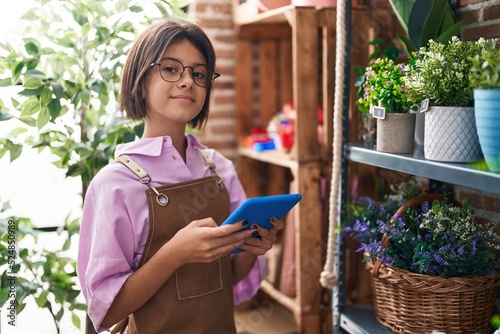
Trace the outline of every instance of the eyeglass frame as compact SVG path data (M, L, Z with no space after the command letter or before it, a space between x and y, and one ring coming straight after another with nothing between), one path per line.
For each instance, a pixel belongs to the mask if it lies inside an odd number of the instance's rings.
M221 74L216 72L214 68L208 65L204 64L198 64L194 66L185 66L182 62L177 59L169 57L165 57L165 58L160 59L160 61L156 63L151 63L149 67L158 66L159 70L160 77L166 82L170 83L174 83L179 82L182 78L185 72L186 67L187 68L191 69L191 75L190 73L191 78L195 84L199 87L203 88L207 88L213 83L215 79L221 76ZM161 69L160 67L161 63L166 60L170 60L177 61L182 67L182 71L180 74L179 78L175 81L167 81L163 76L161 73ZM194 68L198 66L204 66L212 70L213 71L213 75L208 86L200 86L193 77Z

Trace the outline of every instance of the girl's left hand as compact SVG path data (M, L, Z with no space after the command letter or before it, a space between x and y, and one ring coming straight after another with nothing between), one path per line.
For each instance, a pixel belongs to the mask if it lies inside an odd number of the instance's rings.
M262 255L272 248L273 245L277 238L277 233L284 228L284 222L274 217L271 217L270 222L272 224L272 228L269 230L263 227L254 224L250 226L250 229L254 231L252 237L247 238L246 242L239 248L241 248L256 255Z

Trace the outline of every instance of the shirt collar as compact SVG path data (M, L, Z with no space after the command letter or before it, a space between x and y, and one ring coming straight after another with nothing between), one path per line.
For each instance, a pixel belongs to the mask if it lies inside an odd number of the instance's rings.
M163 145L172 146L172 142L170 136L159 136L161 137L146 138L142 138L133 142L125 143L117 145L116 149L115 156L135 154L141 155L152 156L160 156L162 151ZM191 150L193 147L206 148L206 146L200 143L196 137L190 133L186 135L187 138L188 150Z

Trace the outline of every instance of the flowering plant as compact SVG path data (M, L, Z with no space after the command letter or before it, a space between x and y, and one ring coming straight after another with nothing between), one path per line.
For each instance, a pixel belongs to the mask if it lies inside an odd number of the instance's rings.
M396 63L391 59L387 57L383 57L375 60L371 65L366 68L365 77L365 81L363 85L363 96L359 98L358 103L366 107L375 106L383 106L387 112L403 113L408 111L410 104L407 99L407 92L403 83L404 69L405 65Z
M458 37L454 36L449 42L445 44L430 40L428 46L420 48L418 52L414 52L410 58L409 64L405 66L405 75L403 81L408 93L408 100L419 103L428 98L433 105L444 106L451 106L468 107L473 106L473 91L469 79L472 64L471 58L481 53L486 43L483 37L477 41L461 41Z
M400 206L412 198L421 194L421 184L414 179L411 179L405 182L401 182L390 186L392 193L384 196L382 200L378 202L367 196L362 196L347 204L347 217L342 222L341 228L344 235L351 235L359 242L363 244L368 244L381 240L383 233L379 230L378 221L389 221Z
M435 200L431 203L427 202L420 208L409 209L402 216L391 218L384 212L387 207L386 203L378 205L371 201L371 212L385 213L380 215L371 217L359 217L353 225L344 227L344 231L362 244L358 251L365 251L367 261L373 258L378 258L385 263L412 272L432 276L455 277L477 275L495 275L500 273L500 236L493 232L494 223L486 223L478 224L473 219L474 210L467 199L462 200L461 206L453 204L445 198L441 200ZM389 239L388 245L384 246L382 242L382 235L386 235Z

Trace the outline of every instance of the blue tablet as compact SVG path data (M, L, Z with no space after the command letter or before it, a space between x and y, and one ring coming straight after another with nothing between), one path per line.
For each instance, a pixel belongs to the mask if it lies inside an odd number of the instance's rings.
M268 229L272 228L270 221L271 216L281 219L302 199L302 195L299 192L294 194L289 194L257 197L249 198L240 205L221 225L230 224L244 220L247 220L249 224L242 229L249 229L252 224L256 224ZM238 248L232 254L241 252L244 250Z

